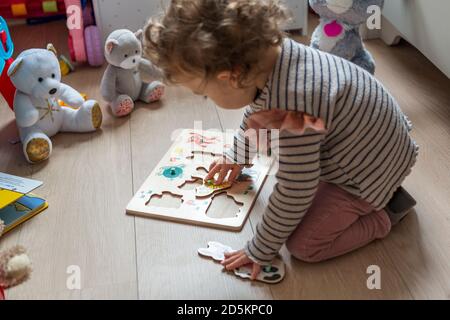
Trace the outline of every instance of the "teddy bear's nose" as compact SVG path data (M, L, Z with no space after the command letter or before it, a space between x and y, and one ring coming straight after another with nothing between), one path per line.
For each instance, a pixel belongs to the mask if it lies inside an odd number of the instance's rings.
M136 63L136 59L133 59L133 63Z
M50 90L49 93L50 94L52 95L56 93L58 91L56 90L58 89L54 88Z

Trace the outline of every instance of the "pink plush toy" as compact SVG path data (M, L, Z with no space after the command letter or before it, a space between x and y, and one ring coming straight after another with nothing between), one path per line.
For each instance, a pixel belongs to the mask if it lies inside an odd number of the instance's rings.
M71 59L76 62L84 63L87 62L92 66L99 66L103 65L104 61L102 42L99 29L94 23L92 12L89 16L88 11L92 11L90 4L85 7L83 12L81 0L65 0L65 6L66 4L68 18L71 22L68 23L69 33L69 47L71 54ZM79 25L72 26L72 20Z

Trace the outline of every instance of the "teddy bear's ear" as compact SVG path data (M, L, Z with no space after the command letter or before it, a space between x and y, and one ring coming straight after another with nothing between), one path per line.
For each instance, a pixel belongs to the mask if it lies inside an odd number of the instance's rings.
M105 51L109 54L111 53L114 48L114 47L119 45L119 42L115 39L111 39L107 40L107 41L105 45Z
M7 72L8 77L12 77L20 68L22 64L23 60L20 58L16 60L15 60L11 66L9 68Z
M142 41L143 31L142 29L139 29L135 34L136 37L141 41Z
M57 55L57 51L53 44L51 43L50 42L47 46L47 50L55 54L56 57Z

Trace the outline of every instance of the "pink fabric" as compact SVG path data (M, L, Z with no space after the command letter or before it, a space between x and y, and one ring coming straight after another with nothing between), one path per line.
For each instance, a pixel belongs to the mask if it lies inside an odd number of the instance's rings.
M362 247L377 239L382 239L389 234L391 227L390 219L385 211L375 211L373 207L365 201L332 184L321 182L313 203L301 223L286 242L286 246L293 256L303 261L310 262L319 262L343 255Z

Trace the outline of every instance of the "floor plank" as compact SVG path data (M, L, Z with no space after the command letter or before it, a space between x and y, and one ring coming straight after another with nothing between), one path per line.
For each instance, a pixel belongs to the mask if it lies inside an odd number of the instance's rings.
M395 47L386 47L380 40L369 42L369 47L378 63L377 76L396 98L414 125L412 134L420 147L419 159L412 173L405 182L405 186L416 199L418 203L414 214L409 217L391 233L390 237L383 242L402 279L408 286L415 299L450 299L450 279L448 275L450 271L450 239L449 235L450 225L450 177L448 173L450 169L450 91L450 80L420 53L415 48L404 42Z

